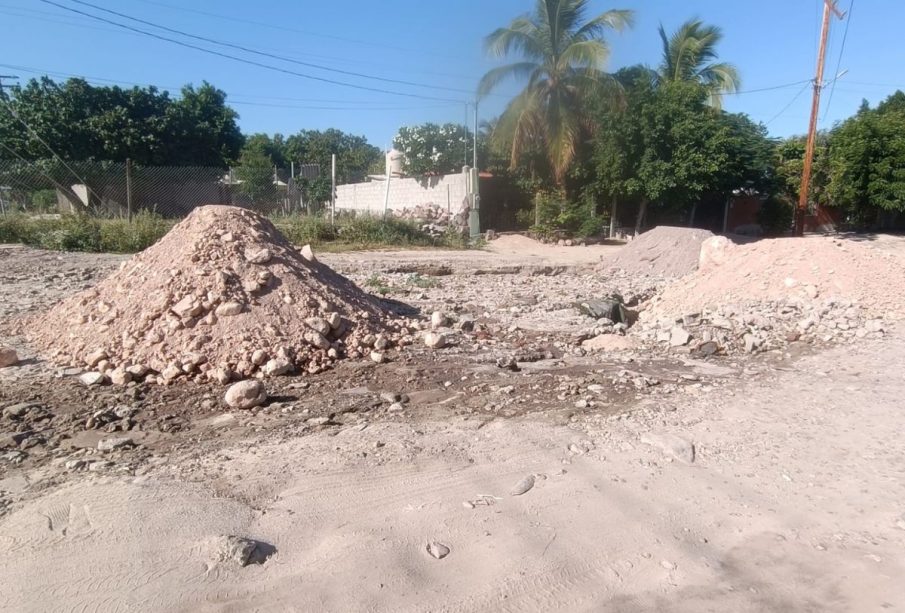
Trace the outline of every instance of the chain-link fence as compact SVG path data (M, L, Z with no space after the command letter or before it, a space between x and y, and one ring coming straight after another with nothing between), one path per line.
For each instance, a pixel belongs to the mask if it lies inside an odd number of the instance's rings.
M183 217L196 207L208 204L226 204L251 208L265 214L304 212L316 210L305 198L305 180L297 180L271 168L239 168L142 166L126 163L98 162L66 162L58 160L25 161L0 159L0 214L20 213L41 214L81 212L101 217L129 217L144 210L168 218Z

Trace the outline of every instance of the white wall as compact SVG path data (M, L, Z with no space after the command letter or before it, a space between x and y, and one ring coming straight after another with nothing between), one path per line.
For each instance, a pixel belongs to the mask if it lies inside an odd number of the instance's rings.
M434 177L412 178L394 178L390 180L388 208L392 211L410 208L431 203L446 207L448 200L454 214L460 210L467 194L466 175L461 173ZM386 181L373 181L364 183L350 184L337 186L336 209L341 210L383 214Z

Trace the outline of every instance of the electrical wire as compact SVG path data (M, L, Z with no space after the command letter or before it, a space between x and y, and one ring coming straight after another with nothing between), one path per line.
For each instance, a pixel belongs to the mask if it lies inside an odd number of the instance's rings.
M805 83L811 83L811 78L785 84L760 88L747 90L721 94L722 95L738 95L754 93L777 90L791 87Z
M377 108L377 106L386 104L388 101L311 98L301 98L281 96L263 96L256 94L225 92L229 97L293 102L354 105L358 104L368 108L307 107L286 105L286 108L300 108L334 110L409 110L443 108L461 105L460 101L437 105ZM22 72L66 78L73 78L82 79L90 83L121 85L143 87L154 87L162 91L174 90L178 93L182 86L135 82L131 81L105 78L36 68L18 65L0 63L0 68L5 68ZM256 104L249 102L241 102L231 99L228 104Z
M841 44L836 67L835 76L832 83L823 116L821 121L825 120L829 111L833 98L840 69L850 24L851 22L851 16L853 8L854 0L850 0L849 10L846 14L846 23Z
M465 100L460 100L385 89L349 83L299 72L228 54L195 45L136 28L81 11L58 3L51 0L39 0L43 3L55 6L64 10L89 17L98 21L112 25L156 39L199 51L215 56L281 73L321 82L355 89L405 97L446 102L453 102L464 104Z
M344 42L393 50L407 54L429 55L450 60L457 60L462 59L453 55L441 54L429 50L408 48L330 34L308 30L304 30L226 15L150 0L134 0L141 3L214 18L232 22L258 26L282 31Z
M801 95L807 88L812 82L808 82L800 89L790 101L787 105L786 105L777 113L767 121L766 121L764 125L769 125L777 119L787 111Z
M407 86L472 94L469 90L430 85L416 82L366 74L303 61L272 53L262 51L241 45L198 35L165 26L109 9L81 0L67 0L72 3L92 8L125 19L174 34L224 47L239 50L244 52L285 62L334 73Z

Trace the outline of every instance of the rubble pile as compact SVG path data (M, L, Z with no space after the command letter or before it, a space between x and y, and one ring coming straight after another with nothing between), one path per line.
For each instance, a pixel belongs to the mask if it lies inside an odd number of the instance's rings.
M714 235L709 231L700 229L665 226L658 226L636 238L619 251L617 255L603 262L600 268L604 271L619 269L629 274L676 278L684 276L697 270L702 243Z
M408 337L407 321L390 312L382 302L358 288L354 283L316 260L310 248L297 251L268 220L248 210L224 206L206 206L197 209L156 244L122 264L118 270L92 288L68 298L24 326L30 341L56 363L90 369L85 385L110 381L121 385L137 379L166 384L177 379L196 378L225 383L254 376L275 376L299 372L318 373L340 358L368 356L372 350L382 351Z
M790 342L837 343L882 336L892 321L905 315L905 284L901 277L903 262L894 256L846 239L819 237L767 240L746 244L735 244L722 237L712 237L702 244L699 271L674 282L653 298L641 314L641 323L631 331L634 335L668 349L686 348L693 354L752 352L782 348Z
M455 214L445 207L431 203L395 210L395 217L417 223L422 231L433 237L440 236L449 232L465 232L468 228L468 206L465 202Z

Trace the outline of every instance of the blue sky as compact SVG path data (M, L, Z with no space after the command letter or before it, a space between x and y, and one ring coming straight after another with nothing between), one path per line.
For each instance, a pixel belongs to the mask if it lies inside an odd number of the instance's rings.
M463 100L469 98L481 73L496 64L482 53L483 36L533 6L533 0L395 0L277 1L84 0L160 25L321 66L446 89L434 89L368 79L256 56L224 48L218 50L309 75L370 87L443 99L429 100L349 88L243 64L116 28L35 0L0 0L0 73L32 77L35 71L128 83L154 84L173 91L183 84L207 80L227 92L245 132L292 133L300 129L337 128L365 136L378 147L388 145L399 126L429 121L464 121ZM593 13L616 7L636 10L636 24L632 30L611 36L611 70L637 63L657 64L659 53L658 23L671 30L693 15L724 28L725 39L720 48L721 59L735 63L743 76L742 91L782 86L777 89L730 96L724 107L747 113L756 121L766 122L772 135L784 136L805 131L810 107L810 86L801 82L813 77L821 0L684 0L627 0L619 3L591 2ZM874 104L899 88L905 89L905 76L898 73L905 57L900 25L905 21L905 3L897 0L855 0L840 69L845 71L830 99L826 90L820 124L824 128L854 112L864 97ZM826 79L835 75L846 22L833 19ZM509 83L481 106L481 118L497 115L517 86ZM52 1L84 11L104 15L95 9L62 0ZM850 0L838 0L839 9L848 11ZM216 48L205 42L187 41L200 46ZM107 19L130 23L108 14Z

